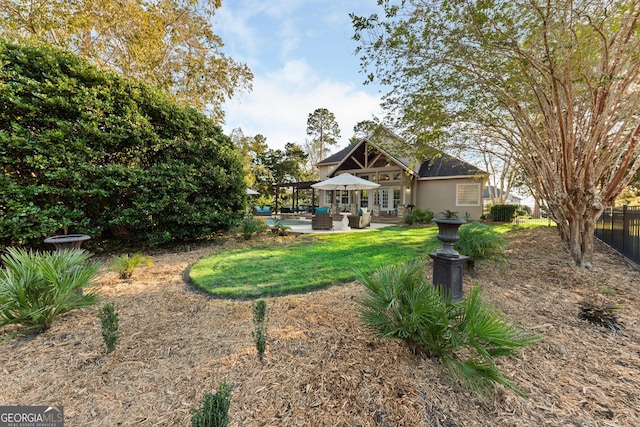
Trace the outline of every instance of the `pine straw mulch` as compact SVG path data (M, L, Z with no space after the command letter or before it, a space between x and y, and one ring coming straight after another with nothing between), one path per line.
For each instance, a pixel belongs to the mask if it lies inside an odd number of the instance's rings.
M115 301L120 318L120 340L115 351L106 355L96 312L71 312L41 335L16 339L0 346L1 405L64 405L66 426L189 426L190 409L200 404L204 391L215 391L223 379L232 385L230 426L640 426L640 342L638 328L640 304L640 275L618 255L598 243L595 258L596 270L589 272L571 266L553 227L509 233L509 268L504 274L488 266L479 266L477 278L464 277L466 289L480 282L483 296L519 324L544 336L540 344L523 350L517 357L499 359L499 366L526 390L528 399L500 388L492 398L484 402L451 381L438 361L416 357L400 342L382 339L363 328L356 315L356 301L362 290L357 284L346 284L317 292L269 299L268 348L264 363L259 363L251 335L253 302L210 299L188 287L182 278L193 261L210 252L245 244L234 239L181 252L154 254L154 267L137 269L130 281L120 281L114 273L102 273L99 287L105 301ZM620 331L615 332L578 318L579 305L584 302L619 305Z

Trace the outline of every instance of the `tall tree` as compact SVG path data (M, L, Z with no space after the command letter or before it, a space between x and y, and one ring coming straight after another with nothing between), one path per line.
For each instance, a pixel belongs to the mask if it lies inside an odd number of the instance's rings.
M314 165L325 158L330 151L329 146L337 145L340 137L340 130L334 114L325 108L317 108L314 112L309 114L307 122L307 134L310 139L305 143L305 148L309 156L310 163Z
M640 154L640 79L640 5L638 0L606 1L572 0L513 0L479 1L379 0L384 16L352 17L364 67L371 79L392 86L384 102L388 111L402 128L417 136L413 141L418 145L446 141L444 131L459 123L498 129L508 136L501 141L530 179L535 194L543 200L552 215L576 265L592 267L594 225L604 206L612 202L638 170Z
M264 164L270 172L275 182L280 183L301 181L305 179L305 173L302 166L306 163L308 156L300 146L294 143L287 143L284 150L276 149L270 149L265 153Z
M374 120L364 120L355 124L353 128L353 135L350 139L351 143L357 142L363 138L370 136L376 129L378 125Z
M222 53L223 42L213 31L210 23L216 8L221 6L221 0L164 0L160 1L130 0L0 0L0 36L12 40L43 41L71 51L90 60L99 66L112 68L128 77L140 79L173 95L177 101L203 111L209 111L212 118L221 121L224 117L221 105L238 90L249 89L253 77L248 67Z
M270 196L274 193L272 185L275 180L265 161L270 150L267 144L266 139L263 135L259 134L252 137L245 135L239 127L231 132L231 139L242 159L246 182L248 186L258 191L264 196Z

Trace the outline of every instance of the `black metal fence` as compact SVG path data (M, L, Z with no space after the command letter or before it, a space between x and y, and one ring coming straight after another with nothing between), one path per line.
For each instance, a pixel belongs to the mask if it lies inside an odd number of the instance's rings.
M624 256L636 264L640 265L640 206L624 206L605 209L596 224L595 232L595 236L619 252Z
M544 210L533 206L521 205L498 205L493 207L485 206L483 216L486 221L493 222L497 222L510 223L522 225L531 224L546 226L556 225L548 216Z

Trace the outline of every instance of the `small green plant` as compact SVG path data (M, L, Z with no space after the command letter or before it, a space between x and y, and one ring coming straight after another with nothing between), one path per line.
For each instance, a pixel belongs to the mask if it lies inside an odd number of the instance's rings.
M224 380L219 386L218 391L213 394L205 392L201 407L191 410L191 427L226 427L229 422L228 414L231 397L231 387Z
M118 315L115 311L114 303L106 303L99 309L98 316L101 321L103 339L108 353L114 351L115 349L118 338L119 319Z
M443 218L448 219L458 219L458 212L449 210L445 210L444 212L440 212L440 216Z
M262 363L266 349L267 335L267 327L268 313L266 301L260 298L253 306L253 322L255 326L255 329L252 333L258 354L259 359Z
M277 227L278 229L278 235L281 236L285 236L289 233L287 232L292 229L292 227L279 223Z
M502 267L506 264L506 242L493 228L485 224L479 223L470 223L462 226L458 232L459 240L454 244L454 248L462 254L468 256L467 265L469 271L473 274L476 262L483 261L487 261Z
M433 213L428 209L415 209L405 214L404 219L405 223L409 225L418 224L429 224L433 218Z
M603 295L607 295L610 296L617 295L618 292L617 289L607 286L603 286L600 291Z
M110 268L112 271L116 271L121 279L129 279L132 275L135 269L142 264L145 264L149 266L153 265L151 258L144 256L139 252L132 255L128 254L123 254L112 259L110 263Z
M85 290L96 279L99 268L98 264L87 262L92 255L85 250L77 249L49 252L28 251L17 248L8 248L7 253L0 257L4 266L0 271L0 327L16 325L18 329L8 335L7 340L19 334L39 333L49 328L57 318L71 310L90 307L99 301L96 292Z
M264 220L260 220L249 214L244 217L240 225L240 230L242 237L246 240L250 240L254 232L262 232L266 229L266 225Z
M456 303L451 303L445 298L443 290L428 283L424 276L423 266L415 261L405 264L381 269L369 276L359 273L359 282L366 288L365 296L359 301L361 318L364 324L386 337L404 340L415 351L440 360L451 375L480 396L485 396L496 384L500 384L520 394L524 394L517 385L503 374L494 361L494 357L514 354L517 349L537 342L538 337L510 324L505 316L491 307L479 297L479 286L473 289L467 299Z
M584 320L586 320L592 323L609 329L615 332L623 328L619 321L617 313L620 309L620 307L612 304L598 305L594 303L586 301L583 301L579 306L579 312L578 317Z

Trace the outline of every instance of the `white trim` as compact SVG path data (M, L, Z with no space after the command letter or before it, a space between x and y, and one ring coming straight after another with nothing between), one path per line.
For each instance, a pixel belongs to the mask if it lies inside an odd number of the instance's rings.
M475 181L482 179L477 175L455 176L451 176L427 177L419 177L418 180L419 181L442 180L447 179L447 180L454 179L472 179Z
M480 183L458 183L460 184L456 184L456 206L472 206L476 207L482 205L482 192L480 187ZM478 191L478 193L476 203L470 204L466 203L462 205L459 201L459 187L461 186L473 186L477 187Z

